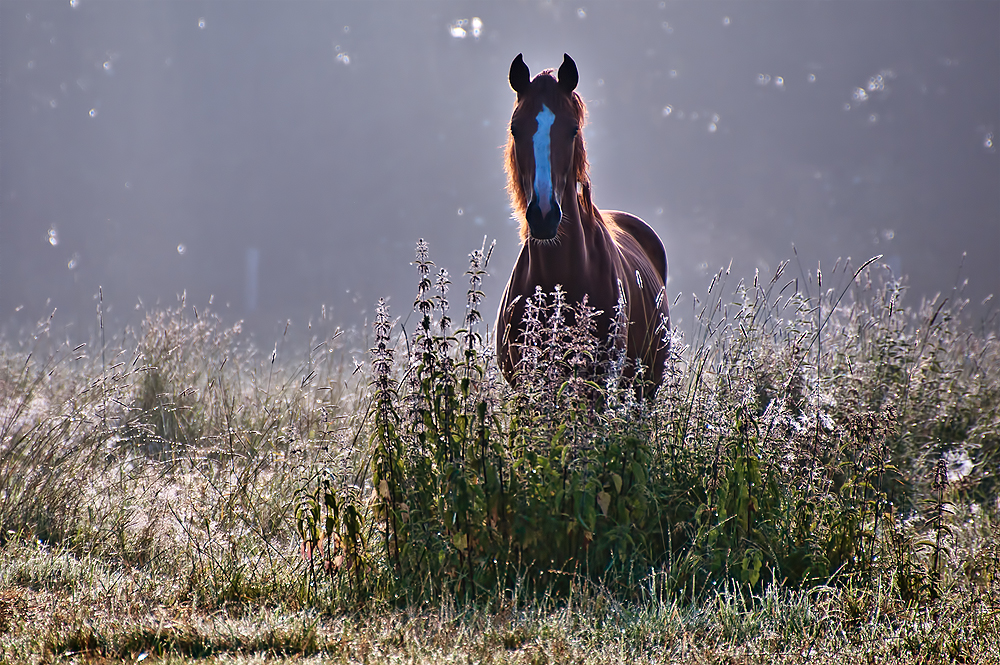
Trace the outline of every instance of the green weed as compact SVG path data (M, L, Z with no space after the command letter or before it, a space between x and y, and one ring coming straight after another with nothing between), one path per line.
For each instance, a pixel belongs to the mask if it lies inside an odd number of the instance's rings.
M905 600L938 595L947 532L944 470L941 451L968 450L968 435L995 428L960 401L946 415L926 413L934 390L954 390L964 374L974 382L977 400L984 397L978 383L997 384L995 335L975 342L979 358L954 354L955 319L926 304L918 314L899 309L900 282L872 280L873 261L831 272L840 284L813 297L781 281L785 265L767 282L738 283L731 298L722 297L729 272L719 271L709 288L711 299L695 312L694 349L675 331L671 336L665 383L654 400L638 400L617 366L615 354L594 336L596 312L585 303L567 303L560 289L530 298L515 389L500 381L478 308L486 255L482 249L472 254L462 327L453 331L448 296L451 281L443 269L433 281L426 245L418 244L417 331L393 343L393 325L383 302L377 310L371 361L371 401L363 437L365 468L356 468L349 492L330 479L306 494L298 528L311 548L327 542L325 568L336 586L358 602L376 597L404 604L452 596L479 599L501 597L520 587L564 597L579 578L603 586L622 599L700 595L727 583L754 594L774 583L803 588L833 584L873 584L890 577ZM927 513L920 532L934 537L930 548L899 525ZM990 476L964 482L977 492ZM942 443L941 422L957 428ZM814 288L822 288L822 272L816 270Z
M490 330L480 313L489 248L472 253L463 307L451 306L452 280L419 247L414 314L397 322L382 302L369 338L335 331L324 316L261 350L233 326L182 301L114 334L101 324L99 341L63 341L49 319L21 339L0 343L0 661L39 662L157 657L164 659L403 658L423 663L453 654L496 662L707 660L988 662L997 649L998 496L995 471L1000 447L1000 353L995 316L971 327L960 289L911 309L903 306L906 286L873 263L789 276L784 264L772 276L731 283L728 271L720 270L701 299L677 300L664 381L655 399L640 400L619 370L620 359L593 337L595 311L566 302L561 292L534 294L516 389L497 373Z

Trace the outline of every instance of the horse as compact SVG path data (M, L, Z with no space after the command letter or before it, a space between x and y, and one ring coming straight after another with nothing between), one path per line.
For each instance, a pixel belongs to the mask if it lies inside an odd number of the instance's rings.
M642 365L640 395L652 396L661 382L668 349L669 311L666 297L667 261L665 248L654 230L637 216L615 210L597 210L592 200L589 167L582 130L586 117L586 106L575 89L580 79L576 64L567 53L555 77L549 68L532 79L520 53L510 65L509 83L516 95L505 152L507 188L515 218L520 222L521 248L500 304L496 326L497 357L505 379L514 386L525 325L525 302L538 288L548 294L560 285L567 303L578 305L584 302L599 311L596 334L599 340L611 340L612 351L625 352L626 361L623 376L634 377Z

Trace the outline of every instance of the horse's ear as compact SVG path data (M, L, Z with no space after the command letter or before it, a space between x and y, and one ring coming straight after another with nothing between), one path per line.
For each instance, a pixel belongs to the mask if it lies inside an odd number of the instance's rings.
M564 60L558 71L558 82L561 89L568 94L572 92L576 87L579 81L579 76L577 67L574 61L568 54L564 54Z
M511 64L509 75L509 80L511 88L520 95L528 89L530 82L530 72L523 60L522 54L518 54Z

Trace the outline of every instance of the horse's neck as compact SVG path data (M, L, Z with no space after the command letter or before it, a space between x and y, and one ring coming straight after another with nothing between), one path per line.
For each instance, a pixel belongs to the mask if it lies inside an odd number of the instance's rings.
M591 258L597 255L605 255L605 245L611 241L609 233L589 211L581 209L575 182L568 184L563 199L563 215L557 240L549 243L539 243L528 241L528 258L532 265L532 273L538 277L543 290L550 291L558 284L568 288L585 281L592 271Z

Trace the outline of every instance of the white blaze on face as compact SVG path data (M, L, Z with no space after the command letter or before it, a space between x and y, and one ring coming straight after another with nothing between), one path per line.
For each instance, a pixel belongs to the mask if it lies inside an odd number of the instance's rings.
M550 159L550 131L556 115L544 104L542 109L536 117L537 129L533 138L535 169L534 188L537 202L543 215L547 214L550 208L550 200L552 196L552 181Z

